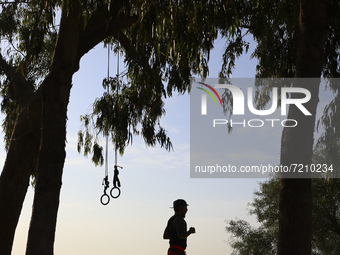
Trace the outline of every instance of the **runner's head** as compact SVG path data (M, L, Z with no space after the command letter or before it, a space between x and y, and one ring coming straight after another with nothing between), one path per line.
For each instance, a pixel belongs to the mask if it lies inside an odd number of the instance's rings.
M188 211L187 207L188 205L185 200L181 199L177 199L177 200L173 202L173 208L175 212L175 214L181 215L181 216L185 217L187 211Z

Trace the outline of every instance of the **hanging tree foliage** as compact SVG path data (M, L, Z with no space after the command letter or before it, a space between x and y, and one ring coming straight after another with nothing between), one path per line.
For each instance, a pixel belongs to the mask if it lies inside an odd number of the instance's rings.
M33 210L27 245L27 255L39 253L46 254L53 254L54 237L65 154L67 109L73 74L80 68L79 63L81 58L94 47L105 40L107 44L120 44L127 70L127 74L119 88L119 96L108 93L95 104L94 114L84 115L85 129L89 128L90 120L94 120L94 127L105 134L113 134L122 153L132 134L141 134L148 145L154 145L158 142L168 150L172 147L165 130L157 124L164 113L163 99L175 93L183 93L189 90L193 75L206 75L209 52L217 35L217 26L237 26L237 17L228 2L218 1L125 0L121 1L71 0L67 1L55 0L43 1L39 0L21 1L1 2L0 27L0 36L5 48L1 49L0 58L1 93L3 98L2 111L7 115L3 124L7 151L6 161L0 179L0 254L10 254L16 227L31 174L36 172L36 184ZM80 135L79 148L84 147L85 154L101 149L85 130L85 135ZM103 85L117 87L117 81L108 79ZM100 163L100 156L96 162Z
M82 116L83 128L78 134L78 150L84 149L84 154L94 153L92 159L96 164L103 162L102 149L96 140L98 131L105 135L110 135L121 154L134 135L141 135L147 144L153 146L157 143L168 150L172 149L172 144L164 128L160 126L160 117L165 114L163 99L177 91L180 95L188 91L195 75L206 76L208 72L209 51L213 48L213 42L217 37L218 33L217 26L228 26L234 27L238 24L236 13L228 4L221 1L183 1L179 2L173 1L161 1L153 4L140 2L138 13L138 21L129 28L106 42L116 47L119 42L124 55L124 61L127 67L126 75L120 79L114 78L104 79L103 86L106 90L108 86L110 91L95 101L92 113ZM225 19L226 10L230 10L229 14L232 18L228 24Z

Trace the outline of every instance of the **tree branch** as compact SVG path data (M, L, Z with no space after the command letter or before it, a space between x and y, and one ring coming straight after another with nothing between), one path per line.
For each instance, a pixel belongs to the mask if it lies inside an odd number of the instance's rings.
M77 59L76 57L79 46L79 40L83 25L84 20L80 18L82 10L81 8L80 1L74 0L69 2L70 8L65 7L63 8L61 16L59 32L52 60L51 69L57 71L61 68L68 72L69 75L72 75L77 69L75 71L75 67L80 65L76 63Z
M11 98L19 103L19 105L23 107L26 106L34 90L32 86L27 82L24 76L19 68L13 67L8 64L1 54L0 55L0 70L2 69L10 81L10 94Z
M38 27L43 10L44 9L40 3L40 8L38 13L37 14L34 25L32 32L31 37L29 42L27 42L27 49L26 47L27 56L28 58L30 50L33 46L34 45L37 33Z
M140 63L137 62L138 65L143 68L143 69L150 77L152 81L150 85L156 88L157 94L156 93L157 99L155 103L157 104L161 102L161 97L163 94L166 98L166 92L163 87L162 79L161 74L157 71L154 70L146 60L146 62ZM120 44L124 47L126 55L131 59L138 59L137 56L138 52L132 47L129 39L122 31L118 31L118 34L114 35L113 35L120 43Z
M0 54L0 71L3 70L8 77L10 72L11 67L4 59L1 53Z
M111 19L107 25L106 15L105 14L109 14L108 11L106 12L103 10L97 10L89 21L84 31L80 34L79 45L77 55L78 63L82 57L93 48L101 42L108 37L118 33L118 31L123 30L130 27L134 23L139 19L137 15L127 17L123 14L119 15L115 20Z

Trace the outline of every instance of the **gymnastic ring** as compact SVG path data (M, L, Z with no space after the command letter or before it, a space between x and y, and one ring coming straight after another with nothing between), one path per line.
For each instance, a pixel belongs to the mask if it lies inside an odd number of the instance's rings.
M114 187L110 190L110 194L112 198L118 198L120 196L121 192L119 188L118 187ZM114 196L112 192L113 192L114 189L118 189L118 195Z
M110 202L110 198L107 194L103 194L100 199L100 200L102 204L102 205L106 205ZM107 197L107 201L105 204L104 199L106 197Z

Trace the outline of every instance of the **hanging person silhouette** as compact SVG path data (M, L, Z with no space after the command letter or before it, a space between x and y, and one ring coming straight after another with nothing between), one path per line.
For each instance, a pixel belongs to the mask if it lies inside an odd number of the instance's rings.
M195 233L195 228L191 227L187 232L187 225L184 219L186 214L188 210L187 207L188 205L185 200L179 199L173 202L173 207L175 214L169 219L166 227L164 231L163 238L166 239L170 239L170 246L168 250L168 255L186 255L185 250L187 246L187 238L190 234Z

